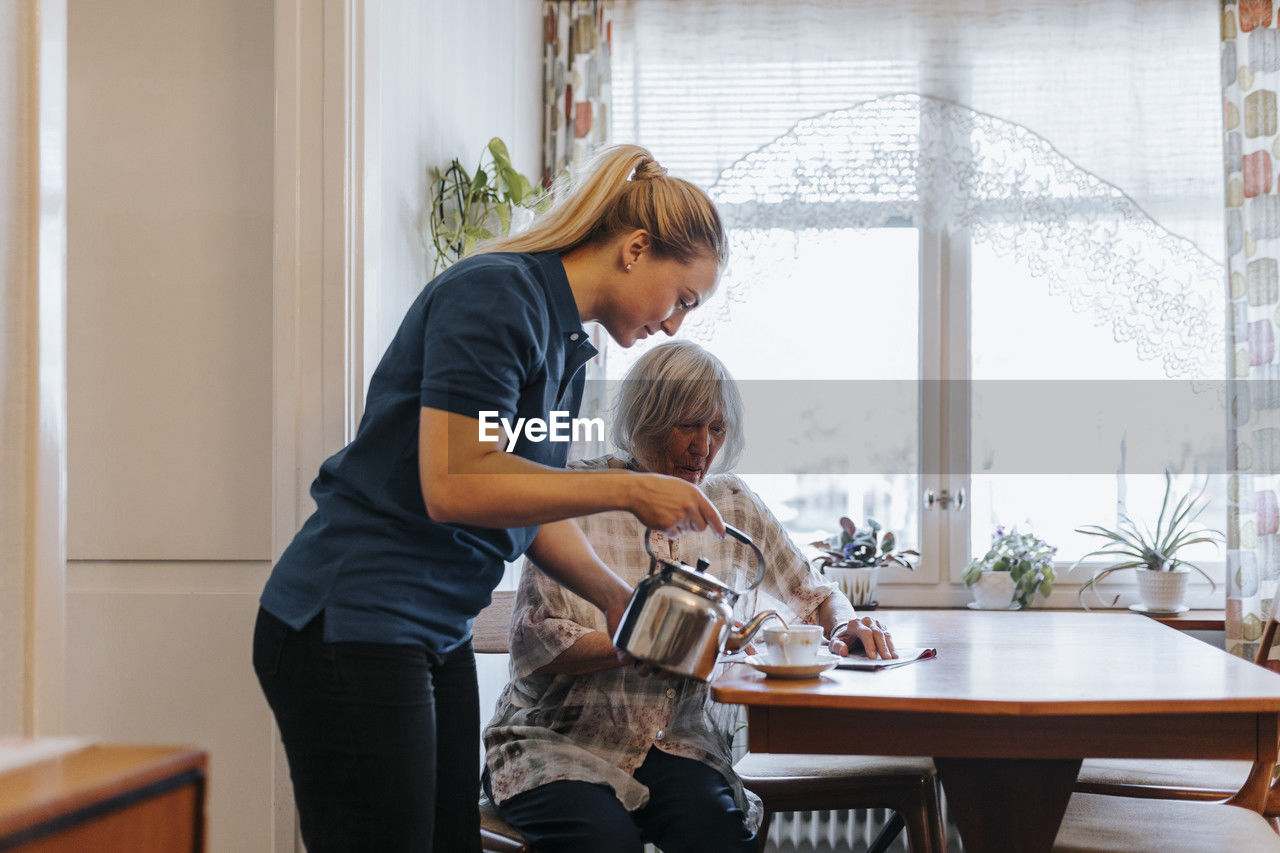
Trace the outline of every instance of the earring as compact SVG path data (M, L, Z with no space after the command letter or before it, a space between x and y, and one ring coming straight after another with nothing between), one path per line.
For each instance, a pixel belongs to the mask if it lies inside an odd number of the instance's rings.
M630 272L632 268L632 264L628 263L625 267L625 272Z

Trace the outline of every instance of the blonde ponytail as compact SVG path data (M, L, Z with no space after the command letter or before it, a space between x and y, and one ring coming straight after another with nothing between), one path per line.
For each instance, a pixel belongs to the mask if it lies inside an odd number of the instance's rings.
M576 184L559 183L554 191L555 204L523 233L482 243L473 253L569 251L585 245L604 243L620 234L640 229L649 232L653 254L687 263L710 253L722 265L726 262L728 246L721 219L713 203L701 189L682 179L669 176L646 149L633 145L619 145L601 150Z

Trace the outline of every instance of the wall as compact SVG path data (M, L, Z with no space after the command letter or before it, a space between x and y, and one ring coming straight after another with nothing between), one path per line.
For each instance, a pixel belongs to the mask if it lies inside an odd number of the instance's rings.
M273 3L269 0L189 0L182 2L71 0L68 6L68 406L67 731L114 741L196 743L211 751L210 842L214 851L264 850L269 846L271 724L249 666L249 644L256 603L270 561L272 428Z
M0 542L0 737L23 732L25 655L23 609L28 541L28 472L26 464L31 448L27 414L30 405L29 314L34 291L33 223L30 176L35 157L31 142L31 110L34 100L32 27L34 3L0 4L0 283L0 432Z
M406 308L431 276L425 216L430 166L445 167L456 156L472 170L490 139L497 135L505 141L516 168L535 180L541 169L542 79L542 4L525 0L478 0L465 4L439 0L417 3L406 1L379 5L380 20L366 22L378 40L367 81L378 95L366 103L367 150L377 150L373 172L366 171L366 232L364 369L367 378L394 333ZM507 678L506 656L485 655L477 659L482 715L486 721Z
M64 702L65 554L65 444L66 71L66 0L18 0L0 9L0 266L0 473L0 681L0 733L38 735L62 731Z
M506 143L517 168L534 179L541 172L542 70L542 4L528 0L474 0L465 4L441 0L414 2L380 3L380 21L369 24L380 40L371 71L379 102L367 104L366 125L371 130L370 149L377 151L377 177L367 176L369 229L376 267L365 266L365 374L370 374L408 306L431 275L425 214L430 166L446 167L455 156L473 170L490 138L500 136Z
M69 531L66 730L111 740L198 743L211 752L210 849L214 851L289 849L288 835L273 831L275 734L251 672L249 643L257 596L271 566L273 507L292 498L273 493L273 453L309 442L317 424L300 420L295 437L273 435L273 348L286 347L272 309L273 122L275 60L272 0L189 0L179 5L130 0L70 0L69 11ZM541 5L527 0L353 2L366 15L362 264L365 368L369 370L430 269L421 235L428 165L477 156L491 135L503 136L523 172L538 172L541 110ZM489 662L487 702L506 677L501 663ZM304 26L302 52L335 43Z

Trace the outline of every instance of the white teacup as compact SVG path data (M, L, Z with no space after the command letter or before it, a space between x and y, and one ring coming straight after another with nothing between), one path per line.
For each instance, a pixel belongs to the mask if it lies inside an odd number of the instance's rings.
M801 624L784 628L780 626L771 626L764 629L767 662L772 665L809 665L817 662L819 654L825 646L823 632L821 626Z

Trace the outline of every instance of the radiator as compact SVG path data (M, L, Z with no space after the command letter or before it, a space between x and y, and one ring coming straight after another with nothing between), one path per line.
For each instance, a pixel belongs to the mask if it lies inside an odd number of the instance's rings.
M846 809L829 811L789 812L775 815L769 830L767 852L772 853L812 853L816 851L865 851L891 813L880 809ZM906 839L903 831L890 849L894 851L907 851Z
M867 849L891 814L887 809L846 809L841 810L778 813L774 817L769 830L767 853L858 853ZM943 812L946 825L948 853L957 853L962 850L958 833L950 819L944 797ZM905 830L898 835L890 849L896 853L908 850Z

